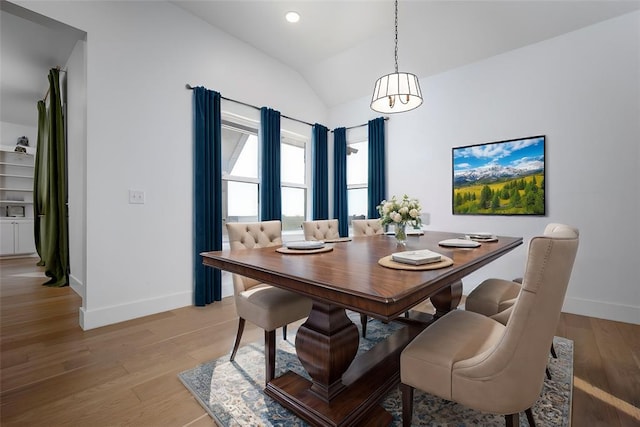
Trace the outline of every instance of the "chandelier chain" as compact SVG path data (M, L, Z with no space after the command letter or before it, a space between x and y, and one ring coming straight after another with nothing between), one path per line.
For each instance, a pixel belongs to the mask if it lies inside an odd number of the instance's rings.
M395 0L395 69L396 75L398 72L398 0Z

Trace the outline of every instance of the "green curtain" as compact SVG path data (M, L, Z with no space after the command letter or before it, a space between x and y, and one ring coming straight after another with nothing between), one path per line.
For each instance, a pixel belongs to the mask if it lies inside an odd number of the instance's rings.
M51 69L49 75L49 104L46 127L46 138L38 143L36 159L38 172L38 176L34 183L35 198L41 199L42 203L38 210L40 241L39 241L41 261L45 267L45 274L50 280L43 285L55 287L68 286L69 266L67 188L67 161L64 122L58 69Z
M37 102L38 118L38 129L34 170L34 184L33 191L34 213L34 240L37 253L40 258L38 265L43 267L44 263L44 255L42 241L42 234L44 230L43 224L44 206L46 194L45 192L46 164L42 159L46 158L46 152L48 133L46 104L43 99Z

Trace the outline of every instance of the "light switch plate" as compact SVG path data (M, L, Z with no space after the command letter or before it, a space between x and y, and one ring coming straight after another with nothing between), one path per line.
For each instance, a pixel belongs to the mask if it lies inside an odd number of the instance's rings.
M134 190L130 189L129 192L129 204L144 204L145 202L145 192L141 190Z

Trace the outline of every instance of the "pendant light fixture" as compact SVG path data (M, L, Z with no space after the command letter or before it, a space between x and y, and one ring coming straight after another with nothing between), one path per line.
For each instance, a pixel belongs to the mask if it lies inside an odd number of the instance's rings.
M408 111L416 108L421 105L423 101L418 79L415 74L403 72L398 72L398 0L395 0L395 73L390 74L380 77L376 82L371 103L371 108L375 111L382 113L395 113Z

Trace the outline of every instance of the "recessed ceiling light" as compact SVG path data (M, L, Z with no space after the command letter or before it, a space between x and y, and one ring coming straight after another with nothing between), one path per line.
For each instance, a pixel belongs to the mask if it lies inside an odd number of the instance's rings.
M285 16L286 20L291 23L296 23L300 20L300 16L298 12L292 11L290 11L285 14Z

